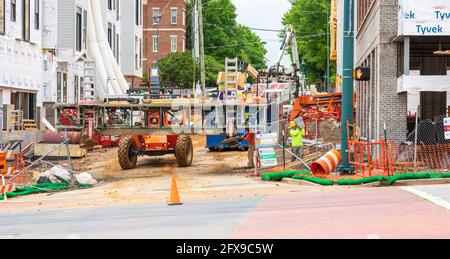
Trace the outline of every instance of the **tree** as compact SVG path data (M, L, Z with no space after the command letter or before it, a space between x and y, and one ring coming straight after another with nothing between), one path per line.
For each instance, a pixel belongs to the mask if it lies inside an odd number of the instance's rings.
M224 63L226 57L231 58L237 57L250 63L258 69L265 68L266 66L265 58L266 50L263 43L260 38L247 27L238 24L236 20L237 16L235 7L231 0L216 0L212 1L207 1L203 2L204 37L205 45L205 53L214 58L220 63ZM193 34L192 30L193 10L193 4L194 0L187 1L187 49L193 49Z
M159 64L161 71L161 77L162 81L181 88L192 88L192 84L194 79L194 68L196 72L195 77L198 80L200 76L199 69L199 64L195 62L190 51L184 53L172 53L161 59ZM205 58L205 62L207 69L206 77L208 86L211 86L215 84L219 72L223 70L224 66L216 61L213 57L207 56Z
M329 6L329 0L317 0L313 1L309 0L290 0L292 7L284 16L283 21L285 25L289 24L293 25L297 38L300 58L304 61L303 69L305 70L309 83L315 83L323 80L327 70L327 29L329 18L326 11ZM335 63L330 63L330 75L335 74L336 68Z

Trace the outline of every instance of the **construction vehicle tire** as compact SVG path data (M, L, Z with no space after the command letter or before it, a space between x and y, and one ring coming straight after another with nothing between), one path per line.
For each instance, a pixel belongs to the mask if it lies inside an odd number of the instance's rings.
M180 135L177 140L176 145L175 151L175 155L177 162L180 167L188 167L192 165L193 159L193 143L191 137L186 135Z
M118 155L119 159L119 163L122 169L124 170L128 170L136 168L138 155L137 157L137 147L135 142L132 137L125 137L120 140Z

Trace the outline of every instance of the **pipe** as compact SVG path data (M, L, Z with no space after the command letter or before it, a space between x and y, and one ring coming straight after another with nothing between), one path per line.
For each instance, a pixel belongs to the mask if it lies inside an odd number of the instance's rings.
M116 91L117 95L124 95L129 88L127 81L126 81L120 68L118 65L113 52L108 43L101 18L102 17L100 6L100 2L96 0L90 0L93 8L94 21L97 35L97 39L101 48L100 49L102 53L103 58L109 61L107 65L108 73L109 77L115 79L115 81L111 82Z
M107 96L106 83L107 79L107 75L101 55L99 47L97 43L94 25L93 22L93 17L91 3L89 0L88 15L88 46L87 53L90 58L94 59L96 68L96 74L99 78L94 83L95 93L97 98L102 99Z
M117 78L112 67L112 63L117 62L112 54L112 51L106 37L102 21L101 20L102 16L100 2L96 0L90 0L91 6L92 15L92 19L95 30L96 36L96 40L99 47L102 59L108 76L106 80L109 81L113 91L113 95L123 95L124 93L119 86L117 82Z
M59 133L50 131L46 131L43 135L42 141L39 143L50 144L58 144L66 142L65 135L64 133ZM81 144L82 134L81 132L67 132L67 139L69 144Z

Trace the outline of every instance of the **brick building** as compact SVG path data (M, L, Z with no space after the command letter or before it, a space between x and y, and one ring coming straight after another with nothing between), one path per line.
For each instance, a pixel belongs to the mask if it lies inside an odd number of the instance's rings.
M413 0L356 0L356 14L355 65L371 67L371 81L356 83L355 88L357 95L357 122L361 130L361 136L371 140L379 140L383 135L383 127L386 122L388 137L399 142L405 140L408 133L414 129L414 117L408 124L408 115L417 115L421 121L448 115L450 100L450 17L446 10L450 9L450 4L448 0L435 0L431 1Z
M185 0L144 0L144 56L143 60L144 64L144 71L148 73L149 68L155 65L158 59L160 59L172 52L184 52L186 43L186 7Z
M355 55L355 66L365 66L371 68L371 81L356 83L355 87L357 98L357 110L356 121L360 128L360 133L361 137L371 140L380 140L383 136L385 123L387 128L388 138L399 142L405 141L407 134L407 93L398 93L397 88L397 57L399 44L395 40L398 35L398 0L356 0Z

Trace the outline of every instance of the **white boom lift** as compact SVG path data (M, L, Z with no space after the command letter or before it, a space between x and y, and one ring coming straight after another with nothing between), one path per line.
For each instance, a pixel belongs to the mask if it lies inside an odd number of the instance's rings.
M285 36L281 46L279 55L275 63L266 70L260 71L259 74L260 81L263 83L272 83L295 82L295 96L298 97L303 84L300 83L301 75L299 74L300 68L300 63L298 51L297 40L294 30L292 25L287 25L286 30ZM293 61L292 68L287 68L280 64L288 48L290 46Z

